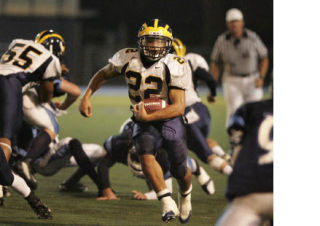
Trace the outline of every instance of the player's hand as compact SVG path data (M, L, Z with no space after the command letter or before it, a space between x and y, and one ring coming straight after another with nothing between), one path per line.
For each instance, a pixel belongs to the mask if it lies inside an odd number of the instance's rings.
M147 200L147 196L143 193L135 190L132 190L131 193L133 194L133 198L139 200Z
M56 108L62 110L66 110L62 108L64 107L63 106L61 102L55 102L53 103Z
M112 190L111 188L107 188L103 190L103 195L102 197L98 197L97 200L103 201L104 200L119 200L119 199L116 195Z
M216 99L216 97L214 96L208 95L207 98L208 103L212 104L215 103Z
M67 68L65 64L61 64L62 74L64 74L69 73L69 69Z
M143 122L148 121L148 115L145 109L144 104L143 102L139 102L138 104L135 104L133 109L134 115L136 119L136 120L141 121Z
M91 103L89 99L84 97L85 98L82 98L79 106L79 110L81 114L85 117L91 117L92 115L92 110Z
M255 80L255 84L256 88L260 88L263 87L264 81L264 79L260 77L259 77Z

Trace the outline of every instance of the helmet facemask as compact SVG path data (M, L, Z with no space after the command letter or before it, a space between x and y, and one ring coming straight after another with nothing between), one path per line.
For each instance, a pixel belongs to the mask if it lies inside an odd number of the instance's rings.
M170 51L172 43L171 39L164 36L156 35L146 35L144 36L143 36L138 39L138 43L141 54L147 59L151 61L156 61L160 59L166 55Z

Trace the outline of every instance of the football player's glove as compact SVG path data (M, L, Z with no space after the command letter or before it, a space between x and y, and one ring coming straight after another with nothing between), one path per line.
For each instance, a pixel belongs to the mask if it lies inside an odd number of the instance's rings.
M64 54L66 46L65 47L65 42L62 36L54 31L52 30L44 30L37 34L35 38L35 42L41 44L47 49L61 60L61 59Z
M186 53L186 47L180 39L176 38L174 38L172 44L173 49L176 55L182 57L184 57Z
M147 60L152 61L156 61L165 56L170 50L172 46L172 42L173 38L172 31L169 25L163 22L158 19L154 19L144 23L141 27L138 33L138 45L140 52Z

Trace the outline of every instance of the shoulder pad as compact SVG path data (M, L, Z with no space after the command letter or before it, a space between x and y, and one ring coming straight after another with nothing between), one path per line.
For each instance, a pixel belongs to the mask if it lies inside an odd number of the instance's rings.
M163 61L167 66L170 72L171 76L175 77L179 77L184 75L186 73L187 61L185 58L177 56L173 54L167 54L163 59Z
M188 53L185 57L185 59L189 61L191 64L194 71L198 68L198 67L203 68L207 71L209 71L209 66L206 60L201 55L194 53Z
M129 62L131 58L138 57L138 53L139 53L137 48L124 48L115 53L109 60L109 63L113 65L118 73L120 73L123 66Z

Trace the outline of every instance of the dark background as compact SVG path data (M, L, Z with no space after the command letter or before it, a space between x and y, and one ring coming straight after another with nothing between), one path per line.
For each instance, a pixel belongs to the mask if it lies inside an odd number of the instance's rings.
M54 29L64 37L67 45L66 62L71 72L71 79L79 84L87 84L94 73L106 64L108 59L118 50L125 47L136 47L137 35L138 30L145 21L154 18L159 18L167 22L173 30L174 36L179 38L186 44L188 52L195 52L203 55L208 62L213 45L219 34L226 30L225 21L225 12L231 8L239 8L243 12L246 25L249 29L257 32L269 50L269 57L270 61L269 74L273 69L273 1L267 0L256 1L252 0L139 0L78 0L73 0L77 5L76 13L64 13L67 1L59 0L53 1L47 6L52 8L52 4L58 11L54 14L46 15L45 8L40 15L31 10L36 7L37 1L29 0L27 13L15 15L1 12L0 17L0 24L2 31L0 38L0 52L5 51L11 40L17 38L33 39L38 32L45 29ZM115 79L110 83L122 84L122 79ZM3 7L10 1L0 1ZM269 75L265 85L269 84Z

